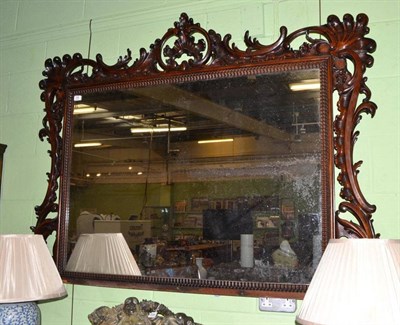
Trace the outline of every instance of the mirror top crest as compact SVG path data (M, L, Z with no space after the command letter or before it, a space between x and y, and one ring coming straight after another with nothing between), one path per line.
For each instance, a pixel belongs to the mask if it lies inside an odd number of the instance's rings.
M368 18L365 14L359 14L355 21L352 15L345 15L343 22L337 17L333 15L329 16L327 25L303 28L289 34L286 27L280 27L280 37L271 45L263 45L255 38L250 37L249 32L245 32L244 41L246 48L242 50L234 44L230 44L231 35L227 34L223 37L213 30L206 31L197 23L185 13L182 13L179 20L162 37L150 45L150 50L140 49L140 56L133 63L130 50L113 65L104 64L101 53L96 55L96 60L86 59L79 53L64 56L46 60L43 74L48 78L41 81L40 88L47 89L50 81L57 82L57 78L66 78L70 87L82 84L86 86L121 81L128 81L132 78L176 71L191 71L195 72L213 70L213 68L230 66L232 67L283 60L307 58L329 55L340 61L344 61L357 53L358 60L364 69L373 65L373 58L369 53L375 52L376 45L374 40L363 37L369 33ZM300 36L305 36L307 41L296 50L291 47L291 43ZM92 67L90 76L78 67ZM174 37L173 47L168 43ZM338 62L337 69L344 69ZM190 59L180 60L184 55ZM316 34L316 38L311 37Z

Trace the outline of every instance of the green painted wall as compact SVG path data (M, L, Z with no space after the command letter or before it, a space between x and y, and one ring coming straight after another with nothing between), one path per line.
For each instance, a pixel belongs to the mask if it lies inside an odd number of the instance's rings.
M71 201L73 204L70 209L70 217L71 223L73 226L82 209L90 210L95 209L97 214L115 214L121 217L121 219L127 219L132 215L139 215L145 202L147 206L160 206L161 201L160 197L163 185L157 184L148 184L147 190L145 190L145 184L95 184L87 187L74 188L71 192Z
M280 25L286 25L290 32L301 27L326 22L326 18L330 13L342 17L346 12L355 15L364 11L370 18L370 36L378 42L373 69L367 71L368 84L372 91L372 98L379 107L375 118L364 117L359 127L361 133L356 146L355 158L364 160L359 177L366 198L377 206L374 225L383 238L400 238L400 191L399 187L400 139L400 67L400 34L400 9L398 0L319 0L196 0L142 0L52 0L0 0L0 143L8 144L4 164L0 208L0 233L30 233L29 226L35 224L34 206L42 202L46 188L46 174L49 170L48 143L40 141L37 135L42 123L43 114L38 85L46 58L79 52L88 55L88 25L91 18L93 33L91 55L101 52L105 61L111 64L130 47L134 54L139 52L140 46L146 48L165 32L178 18L181 12L186 12L206 29L214 29L223 35L229 32L233 36L232 41L240 45L243 34L247 30L265 44L270 44L277 38ZM173 310L186 312L199 322L210 325L223 324L294 324L295 314L267 313L258 311L258 300L254 298L228 297L105 288L67 285L69 296L61 301L40 304L43 325L88 324L87 315L101 305L112 306L121 303L127 296L136 296L140 299L152 299L164 303Z

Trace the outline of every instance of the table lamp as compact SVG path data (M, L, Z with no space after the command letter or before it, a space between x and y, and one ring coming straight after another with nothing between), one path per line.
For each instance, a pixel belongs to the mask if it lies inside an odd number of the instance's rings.
M296 324L307 325L391 325L400 324L400 240L368 239L331 239L323 255L304 298L300 311L296 318Z
M107 274L132 275L141 275L141 272L136 262L122 233L93 233L89 234L81 234L69 259L65 271Z
M41 323L41 319L40 310L35 302L39 301L55 299L65 297L67 293L47 246L42 235L26 234L19 234L17 235L0 235L0 324L5 325L25 324L36 325Z

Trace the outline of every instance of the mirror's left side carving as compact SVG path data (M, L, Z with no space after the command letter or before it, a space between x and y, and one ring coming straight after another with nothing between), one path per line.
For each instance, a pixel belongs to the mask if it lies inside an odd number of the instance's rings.
M39 83L39 87L46 90L41 95L41 99L45 104L45 116L42 120L43 127L39 132L39 137L42 142L46 137L51 146L48 152L51 158L51 170L47 173L48 183L46 194L42 203L34 208L37 216L37 220L36 225L30 228L36 234L42 234L45 240L59 227L58 217L58 205L57 201L58 185L58 180L60 176L60 171L62 164L62 140L61 136L62 124L65 101L65 92L61 90L58 83L53 80L52 81L48 80L43 80ZM47 60L45 64L47 72L49 70L49 66L53 64L57 65L58 60ZM52 213L57 213L55 217L51 218L47 217ZM56 243L53 248L54 257L56 257ZM46 85L50 83L53 85Z

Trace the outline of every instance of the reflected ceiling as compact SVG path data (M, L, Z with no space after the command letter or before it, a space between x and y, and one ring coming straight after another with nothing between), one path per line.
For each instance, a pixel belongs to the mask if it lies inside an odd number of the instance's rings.
M110 163L131 162L130 157L112 157L105 151L120 148L147 148L150 135L155 149L161 157L175 157L180 150L173 144L203 140L253 137L257 139L262 136L276 143L285 144L301 141L305 136L319 132L319 89L303 91L291 91L290 84L319 79L319 70L297 70L279 74L253 75L237 78L202 81L180 84L157 85L152 87L125 89L115 91L87 94L82 97L75 95L75 113L79 112L81 107L90 107L96 109L92 114L74 114L74 143L98 142L102 153L94 153L91 160L89 153L86 158L86 163L101 163L101 161ZM93 148L75 148L74 153L93 152ZM164 128L164 132L155 132L160 128ZM154 131L152 132L144 131L143 127Z

